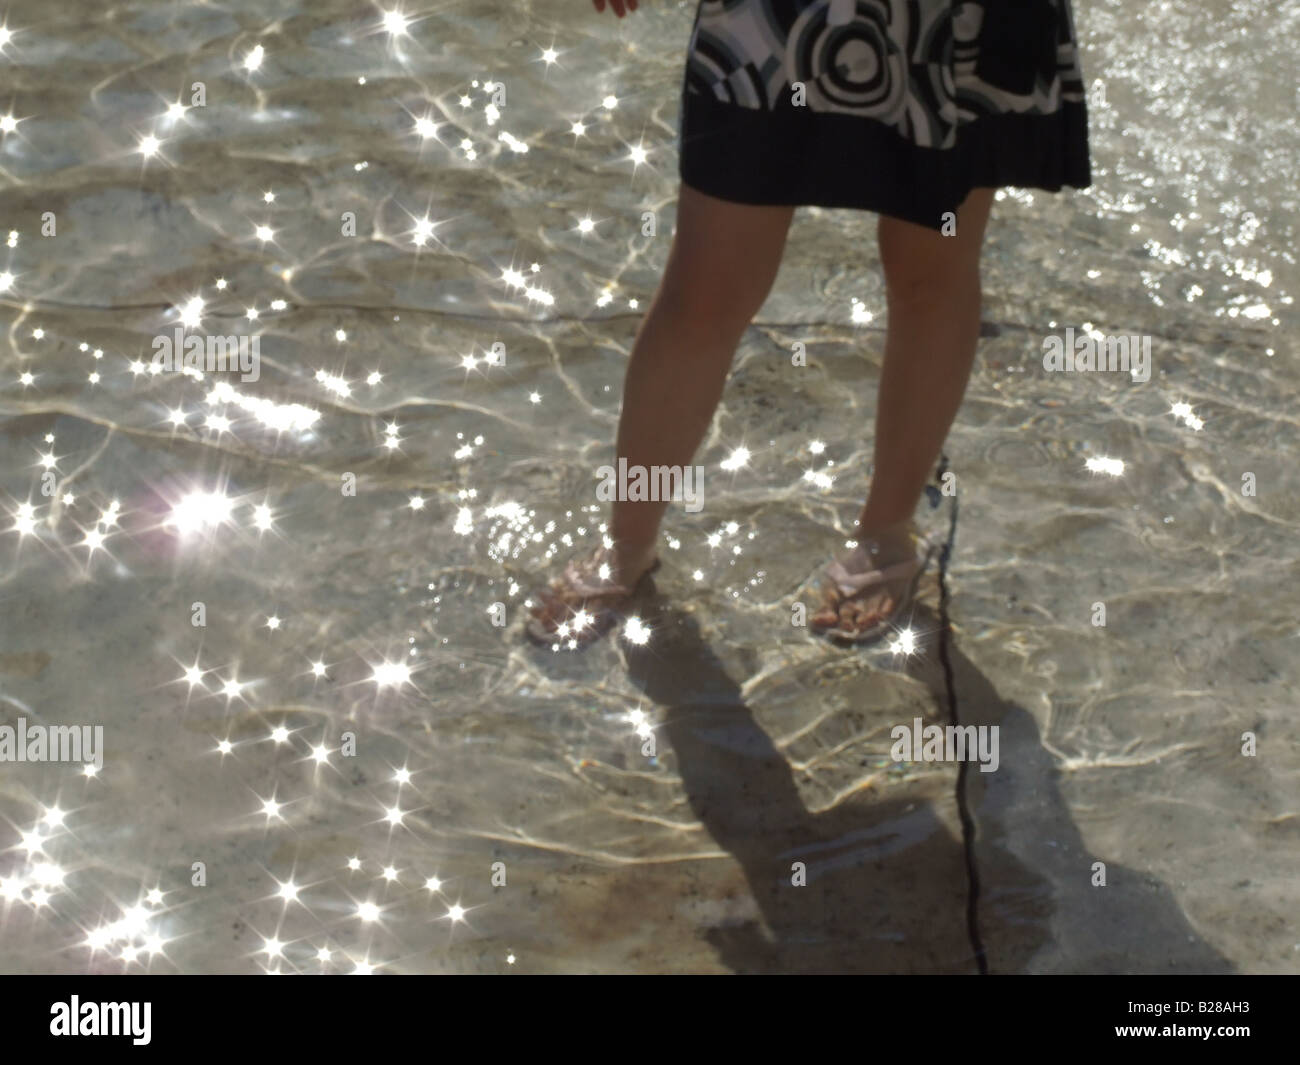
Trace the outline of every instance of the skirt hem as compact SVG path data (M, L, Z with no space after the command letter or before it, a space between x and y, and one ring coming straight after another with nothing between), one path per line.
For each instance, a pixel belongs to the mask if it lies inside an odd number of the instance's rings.
M849 207L885 214L937 230L942 229L946 212L955 211L972 188L1011 186L1057 192L1068 186L1081 189L1091 184L1085 103L1068 100L1053 114L985 114L959 128L955 146L941 149L916 146L888 126L857 116L792 108L770 111L725 103L698 92L683 91L679 131L679 175L684 184L719 199L752 205Z

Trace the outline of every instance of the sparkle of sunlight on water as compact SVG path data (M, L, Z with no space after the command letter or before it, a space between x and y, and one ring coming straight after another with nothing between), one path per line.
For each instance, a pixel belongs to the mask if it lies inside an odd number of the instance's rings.
M11 972L973 971L954 765L891 760L891 728L921 718L1000 727L1000 768L966 781L982 887L978 923L993 971L1297 969L1297 525L1295 309L1298 202L1294 64L1300 6L1257 3L1077 3L1090 105L1094 187L1058 195L1006 190L994 211L985 266L987 337L947 452L958 490L924 517L943 536L960 501L948 578L951 679L939 659L938 585L924 584L913 650L840 651L791 626L791 602L844 536L867 483L884 308L870 215L801 209L775 291L748 333L701 462L711 491L701 513L670 510L656 592L635 627L580 653L532 648L518 632L527 598L555 567L601 539L593 471L610 457L624 364L673 232L677 100L693 4L649 5L622 22L582 1L407 5L409 20L343 0L103 3L14 0L0 37L0 325L0 724L30 741L52 725L87 726L93 763L6 762L0 771L0 969ZM1152 375L1045 373L1043 337L1064 330L1152 338ZM255 338L260 373L154 372L155 337Z

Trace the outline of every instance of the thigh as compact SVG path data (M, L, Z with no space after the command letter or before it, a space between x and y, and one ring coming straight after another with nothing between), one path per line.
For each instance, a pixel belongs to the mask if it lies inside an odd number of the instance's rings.
M721 200L682 184L679 197L676 229L659 291L680 308L697 310L713 319L743 326L755 315L767 297L778 272L794 207L748 205Z
M977 188L972 190L957 210L955 232L947 237L938 231L895 218L882 216L879 220L877 233L882 266L889 284L910 287L943 282L948 279L967 277L973 271L977 272L984 235L996 190L992 188Z

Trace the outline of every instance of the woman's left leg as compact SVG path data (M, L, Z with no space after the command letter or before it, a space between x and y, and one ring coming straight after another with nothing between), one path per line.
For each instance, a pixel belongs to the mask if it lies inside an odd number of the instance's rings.
M874 466L868 497L857 520L856 539L877 548L869 557L858 550L857 568L880 568L912 557L913 549L907 531L965 393L979 336L981 292L980 254L995 189L974 189L956 212L956 232L950 236L888 216L879 219L878 240L887 293L887 334L875 425ZM878 591L838 604L840 626L852 630L864 630L890 614L902 589L882 586Z

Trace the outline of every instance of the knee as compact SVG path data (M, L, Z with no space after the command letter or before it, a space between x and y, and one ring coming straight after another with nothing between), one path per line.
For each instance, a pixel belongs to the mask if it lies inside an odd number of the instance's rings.
M941 246L930 254L888 253L882 250L882 262L888 303L903 307L933 307L959 300L980 299L980 276L978 259L949 253Z
M662 287L658 296L659 305L683 328L697 333L704 332L738 336L743 333L765 300L768 292L759 292L738 279L734 285L719 284L719 279L712 278L707 280L699 279L698 283L668 283Z
M981 293L978 267L958 269L951 264L935 264L934 268L929 270L912 268L891 272L886 268L886 294L889 305L904 308L926 309L952 305L958 302L979 301Z

